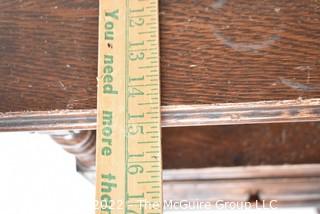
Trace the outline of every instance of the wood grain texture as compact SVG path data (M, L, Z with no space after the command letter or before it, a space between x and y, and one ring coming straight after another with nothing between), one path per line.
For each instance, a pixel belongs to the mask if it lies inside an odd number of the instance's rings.
M299 164L313 164L320 163L319 151L320 149L320 141L319 137L320 129L320 123L298 123L270 124L248 125L220 126L190 127L162 128L162 143L163 165L164 169L198 168L209 167L253 166L268 165ZM74 142L70 147L71 151L79 149L80 141L70 141ZM83 159L94 160L94 152ZM93 166L95 162L90 162Z
M32 0L20 1L0 0L0 7L0 93L1 103L0 112L15 111L40 110L73 109L96 109L96 89L98 41L98 1L88 1L74 0L70 1L60 0Z
M299 164L297 165L277 165L273 166L269 165L261 166L249 166L241 167L243 166L233 167L214 167L204 168L194 169L196 168L188 169L170 169L164 170L163 175L163 180L168 182L172 181L201 180L216 180L239 179L248 179L253 178L257 179L276 178L285 178L320 177L320 164Z
M258 102L221 104L212 104L165 106L162 107L162 127L198 126L213 125L247 124L264 123L298 122L315 121L319 121L320 117L319 104L320 99L311 99L307 100L265 101Z
M287 0L283 1L268 0L264 1L202 0L163 0L162 4L161 23L162 34L161 47L162 58L163 100L164 104L182 104L234 102L269 100L294 99L301 97L319 97L320 73L320 4L316 1ZM165 96L166 92L170 96Z
M310 99L308 100L296 100L257 102L244 103L224 104L181 105L177 106L162 106L161 111L161 127L201 126L214 125L254 124L261 123L274 123L320 121L320 99ZM97 110L59 110L56 111L15 112L0 114L0 131L37 131L60 130L70 130L74 129L81 130L95 130L97 125Z
M319 151L320 149L320 138L319 140L320 127L320 123L291 123L289 124L270 124L223 126L189 127L164 128L162 132L163 140L162 144L163 156L163 165L164 169L189 168L214 167L262 165L299 164L316 163L320 163Z
M303 98L318 98L320 93L320 2L313 0L287 0L281 1L271 0L250 2L243 0L236 1L232 0L161 0L160 4L162 105L191 104L202 104L292 99ZM92 0L54 0L50 1L46 0L0 0L0 112L63 110L68 109L96 109L96 93L98 22L98 0Z
M204 201L214 203L219 200L244 202L249 201L255 203L257 199L259 207L264 199L267 206L271 200L277 200L276 204L272 204L278 207L297 206L313 206L318 207L320 200L320 196L319 192L320 186L320 164L310 164L308 165L297 165L265 166L235 167L193 169L163 170L164 199L168 200L179 201L186 200L194 202ZM93 183L95 183L95 170L89 171L81 171L80 173L86 176Z
M320 200L320 196L319 192L320 188L319 165L293 165L291 166L270 166L248 167L215 168L183 170L164 170L164 198L167 200L209 201L214 203L220 200L244 202L246 201L257 202L261 205L263 200L267 206L272 199L278 201L272 205L278 206L317 206Z

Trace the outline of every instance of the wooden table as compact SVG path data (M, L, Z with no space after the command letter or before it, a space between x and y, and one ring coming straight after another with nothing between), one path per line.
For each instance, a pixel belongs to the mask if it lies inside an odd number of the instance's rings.
M320 164L319 148L320 114L320 2L315 0L262 0L250 2L243 0L160 0L162 110L163 128L163 156L165 169L187 168L248 166L294 164ZM51 0L0 0L0 131L94 130L96 125L96 95L98 12L98 0L77 1ZM69 143L76 146L81 142L86 146L76 152L71 149L87 168L94 167L94 138L90 137L92 143L84 143L80 140ZM310 177L318 177L319 167L315 165L316 174ZM259 192L260 186L255 186L252 192ZM315 186L316 193L320 193L320 186ZM80 137L92 135L85 132ZM300 177L305 173L302 167ZM61 138L59 143L66 144ZM256 173L253 177L259 177Z

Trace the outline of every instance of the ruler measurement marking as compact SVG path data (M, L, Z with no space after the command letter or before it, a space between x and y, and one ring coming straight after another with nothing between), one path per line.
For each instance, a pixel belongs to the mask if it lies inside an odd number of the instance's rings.
M142 161L137 161L127 162L130 163L158 163L158 161L154 161L150 160L152 161L146 160L147 161L144 160Z
M98 96L100 103L98 101L98 117L97 121L99 133L97 140L97 175L97 201L105 197L111 200L124 200L124 206L122 211L115 211L115 213L135 213L158 214L162 213L162 207L153 209L149 208L138 209L138 200L147 200L162 203L161 175L160 112L159 57L158 0L128 0L120 2L108 0L100 0L99 17L99 67ZM99 150L106 145L101 131L103 127L101 119L102 112L111 111L116 122L112 124L113 133L109 138L120 143L109 145L112 150L105 159ZM113 69L112 78L101 79L108 73L104 71L108 54L112 57ZM102 180L107 178L108 174L114 176L115 187L109 192L104 185L112 181ZM133 173L132 168L133 164L143 167L143 173ZM107 100L104 95L106 88L115 94L107 94ZM106 210L96 210L96 214L100 214ZM153 186L157 186L157 191L152 191ZM114 17L113 24L109 21ZM111 98L112 102L105 102ZM138 128L142 127L141 134Z
M142 124L156 124L159 122L153 122L149 121L151 122L141 122L127 123L130 125L137 124L141 125Z
M151 152L151 154L156 153L160 153L160 151L146 151L146 153L150 154Z
M154 16L151 14L147 14L149 15L143 15L131 16L128 18L139 18L150 17Z
M129 51L135 52L136 51L145 52L143 51L148 51L148 49L130 49Z
M142 51L140 52L153 50L156 48L151 48L147 49L131 49L128 51ZM157 57L154 58L157 59Z
M147 134L154 133L159 133L156 131L150 131L146 132Z
M144 69L153 68L157 68L159 66L155 66L153 65L151 66L143 66L137 67L140 69Z
M139 32L139 34L153 34L157 32L155 31L146 31L142 32Z
M145 59L156 59L158 58L153 56L152 57L148 57ZM156 45L156 44L155 43L155 45Z
M129 4L129 0L126 0L126 9L127 7L126 14L126 24L125 22L126 27L125 42L125 133L128 133L128 85L129 69L128 52L129 32L128 12ZM128 134L125 134L125 211L127 214L128 210L128 194L129 196L128 189L128 141Z
M156 84L152 83L154 84L150 84L138 85L130 85L127 87L140 87L153 86L157 86L157 84Z
M138 181L138 184L142 184L151 183L158 183L158 181ZM159 186L158 185L158 187L159 187Z
M145 192L149 194L160 193L159 191L147 191L149 192Z
M150 23L146 23L146 25L151 26L156 25L156 23L154 22L148 22Z
M158 112L149 111L147 112L145 113L147 114L158 114ZM154 127L150 127L153 128L159 128L156 126L152 126Z
M156 102L150 103L151 102L147 103L139 103L139 105L158 105L160 103Z
M159 170L152 170L148 171L145 172L149 173L156 173L161 171Z
M141 141L136 143L140 144L148 144L159 143L156 141Z

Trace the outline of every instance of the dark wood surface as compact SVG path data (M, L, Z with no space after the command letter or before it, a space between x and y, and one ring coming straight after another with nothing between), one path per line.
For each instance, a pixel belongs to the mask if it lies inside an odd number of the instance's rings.
M87 1L75 0L71 1L57 0L50 1L46 0L30 0L24 1L12 0L0 0L0 96L1 100L0 111L4 112L9 111L72 109L79 109L96 108L96 83L98 28L97 24L98 6L98 1Z
M221 200L241 203L249 201L255 203L257 202L260 207L264 201L266 209L272 199L278 202L273 201L272 205L279 207L318 207L320 202L320 164L311 164L309 165L261 166L239 167L234 167L190 169L167 170L163 170L163 196L165 200L181 201L186 200L196 203L200 201L211 202L213 206L216 202L220 203ZM96 174L95 169L91 171L80 171L81 174L85 176L94 184Z
M320 148L320 140L319 136L320 130L320 123L294 123L272 124L220 126L186 127L162 128L162 143L163 169L199 168L208 167L254 166L265 165L300 164L320 164L320 158L319 154ZM90 160L90 162L86 163L88 168L95 166L95 153L91 150L94 140L87 143L84 137L88 136L88 131L83 131L81 135L76 135L73 139L70 137L64 139L64 135L60 132L56 134L52 134L58 143L63 145L67 151L69 151L84 160ZM66 139L71 139L68 145ZM73 136L72 132L68 135Z
M267 207L272 199L278 201L272 204L278 207L285 206L293 206L300 207L304 206L313 207L318 207L320 202L320 176L319 164L313 165L268 166L248 167L234 167L214 168L198 169L176 170L164 170L163 177L163 186L164 198L167 200L207 201L216 202L220 200L241 202L246 201L257 203L261 206L263 201Z
M272 101L255 102L245 103L218 104L186 105L180 106L174 105L161 107L161 127L203 126L214 125L231 125L271 123L308 122L320 120L320 99L310 99L308 100ZM46 111L15 112L0 114L0 131L37 131L60 130L96 130L96 109L90 110L68 110Z
M320 97L320 2L313 0L285 0L281 1L271 0L262 1L228 0L160 0L162 105L244 102L267 100L276 100ZM0 0L0 112L21 111L43 111L61 109L96 109L97 35L98 0L50 0Z
M180 168L222 167L231 166L266 165L299 164L316 163L320 163L320 158L319 154L320 148L320 141L319 137L320 129L320 123L293 123L289 124L265 124L255 125L221 126L164 128L162 133L163 139L162 138L163 163L165 169Z

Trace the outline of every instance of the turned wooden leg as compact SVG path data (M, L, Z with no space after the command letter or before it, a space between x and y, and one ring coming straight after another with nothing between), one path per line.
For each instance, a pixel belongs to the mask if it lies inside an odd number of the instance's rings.
M72 154L76 157L77 165L77 171L83 175L90 180L92 180L93 173L91 172L95 171L95 149L96 131L62 131L58 132L50 133L51 138L59 144L68 152Z

